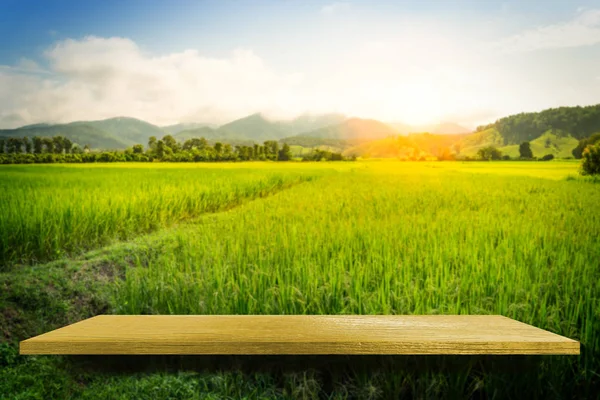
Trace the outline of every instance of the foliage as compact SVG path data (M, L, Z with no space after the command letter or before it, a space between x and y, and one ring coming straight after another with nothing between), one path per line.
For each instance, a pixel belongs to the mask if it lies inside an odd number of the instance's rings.
M499 160L502 158L502 154L500 150L493 146L490 146L479 149L477 155L480 160L490 161L491 160Z
M60 163L128 162L150 162L154 161L177 162L247 161L254 160L289 161L293 159L289 145L286 142L280 150L278 142L273 140L266 141L261 145L240 145L233 147L229 144L217 142L211 147L205 138L189 138L182 145L171 135L166 135L159 140L153 135L148 140L148 147L145 152L142 144L136 144L123 151L111 151L93 152L81 150L79 146L75 146L68 138L57 136L50 138L34 137L32 147L26 138L9 138L4 142L0 142L0 164ZM333 161L345 160L340 153L328 152L332 154L324 158ZM24 145L28 152L22 153Z
M493 128L497 129L504 141L504 145L515 144L533 140L540 136L548 130L552 130L560 135L565 135L569 134L578 139L582 139L590 136L600 130L600 105L553 108L534 113L522 113L502 118L491 124L484 126L480 126L475 130L478 132Z
M584 149L581 167L581 171L582 175L600 175L600 143L595 145L589 145Z
M532 159L533 157L533 153L531 149L531 146L529 142L524 142L520 144L519 149L519 154L520 158L528 159Z
M583 156L583 152L585 148L589 145L593 145L599 143L600 143L600 133L596 133L588 138L581 139L578 144L577 147L572 150L572 152L573 156L577 159L581 159Z
M552 154L547 154L545 155L539 160L544 161L549 161L554 159L554 155Z

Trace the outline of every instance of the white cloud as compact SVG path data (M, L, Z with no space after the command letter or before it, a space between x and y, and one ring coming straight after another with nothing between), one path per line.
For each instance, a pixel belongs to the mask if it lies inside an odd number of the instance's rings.
M183 120L210 121L223 121L261 110L280 109L302 78L297 74L280 74L273 71L252 51L241 49L233 51L228 58L211 58L200 55L195 49L159 56L145 54L131 39L87 37L81 40L70 39L59 42L45 53L52 73L49 77L30 73L39 67L30 60L23 60L18 66L0 69L0 107L5 115L19 116L27 122L64 122L76 120L104 118L122 115L135 117L161 124Z
M347 10L351 7L349 2L333 2L322 7L321 9L321 13L326 15L330 15Z
M575 47L594 45L600 42L600 9L578 9L578 15L574 18L568 21L527 30L499 41L496 45L498 49L504 52L523 52L544 49Z

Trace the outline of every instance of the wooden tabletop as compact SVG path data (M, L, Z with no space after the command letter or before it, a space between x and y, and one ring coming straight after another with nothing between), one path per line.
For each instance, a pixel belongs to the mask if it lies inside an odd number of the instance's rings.
M328 316L287 315L155 316L101 315L20 342L20 354L100 354L113 355L170 354L189 355L210 354L269 355L302 354L320 355L333 354L356 355L363 354L413 355L488 354L492 355L511 354L580 354L580 346L578 342L502 316L444 316L440 315L418 316L366 316L344 315Z

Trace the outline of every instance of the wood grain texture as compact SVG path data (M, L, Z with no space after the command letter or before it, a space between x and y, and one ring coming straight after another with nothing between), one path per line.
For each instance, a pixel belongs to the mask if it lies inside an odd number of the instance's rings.
M73 354L136 355L163 354L196 355L204 354L274 355L308 354L313 355L355 355L376 354L399 355L426 355L527 354L531 355L554 354L580 354L580 346L578 342L502 316L444 316L440 315L420 316L361 316L349 315L323 316L291 315L153 316L101 315L20 342L20 354Z

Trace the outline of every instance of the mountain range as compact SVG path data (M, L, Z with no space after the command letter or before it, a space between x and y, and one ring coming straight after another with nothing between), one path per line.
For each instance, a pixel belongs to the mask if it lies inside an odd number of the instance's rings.
M150 137L160 138L168 134L181 142L191 138L202 137L213 143L218 141L235 145L261 143L267 140L275 140L301 148L324 148L343 152L347 154L368 155L375 157L402 157L409 153L437 155L442 150L465 156L475 155L480 148L492 145L511 156L518 156L518 145L524 141L530 141L535 155L553 154L560 157L567 157L580 140L600 131L600 105L582 107L562 107L535 113L522 113L502 118L493 123L479 127L473 132L455 123L447 122L424 126L412 126L399 122L386 123L373 119L349 118L341 114L305 115L289 120L275 120L258 113L218 126L206 123L183 123L161 127L135 118L119 117L93 121L79 121L63 124L33 124L14 129L0 130L0 138L19 137L45 137L61 135L82 146L86 144L93 149L124 149L135 144L147 144Z

